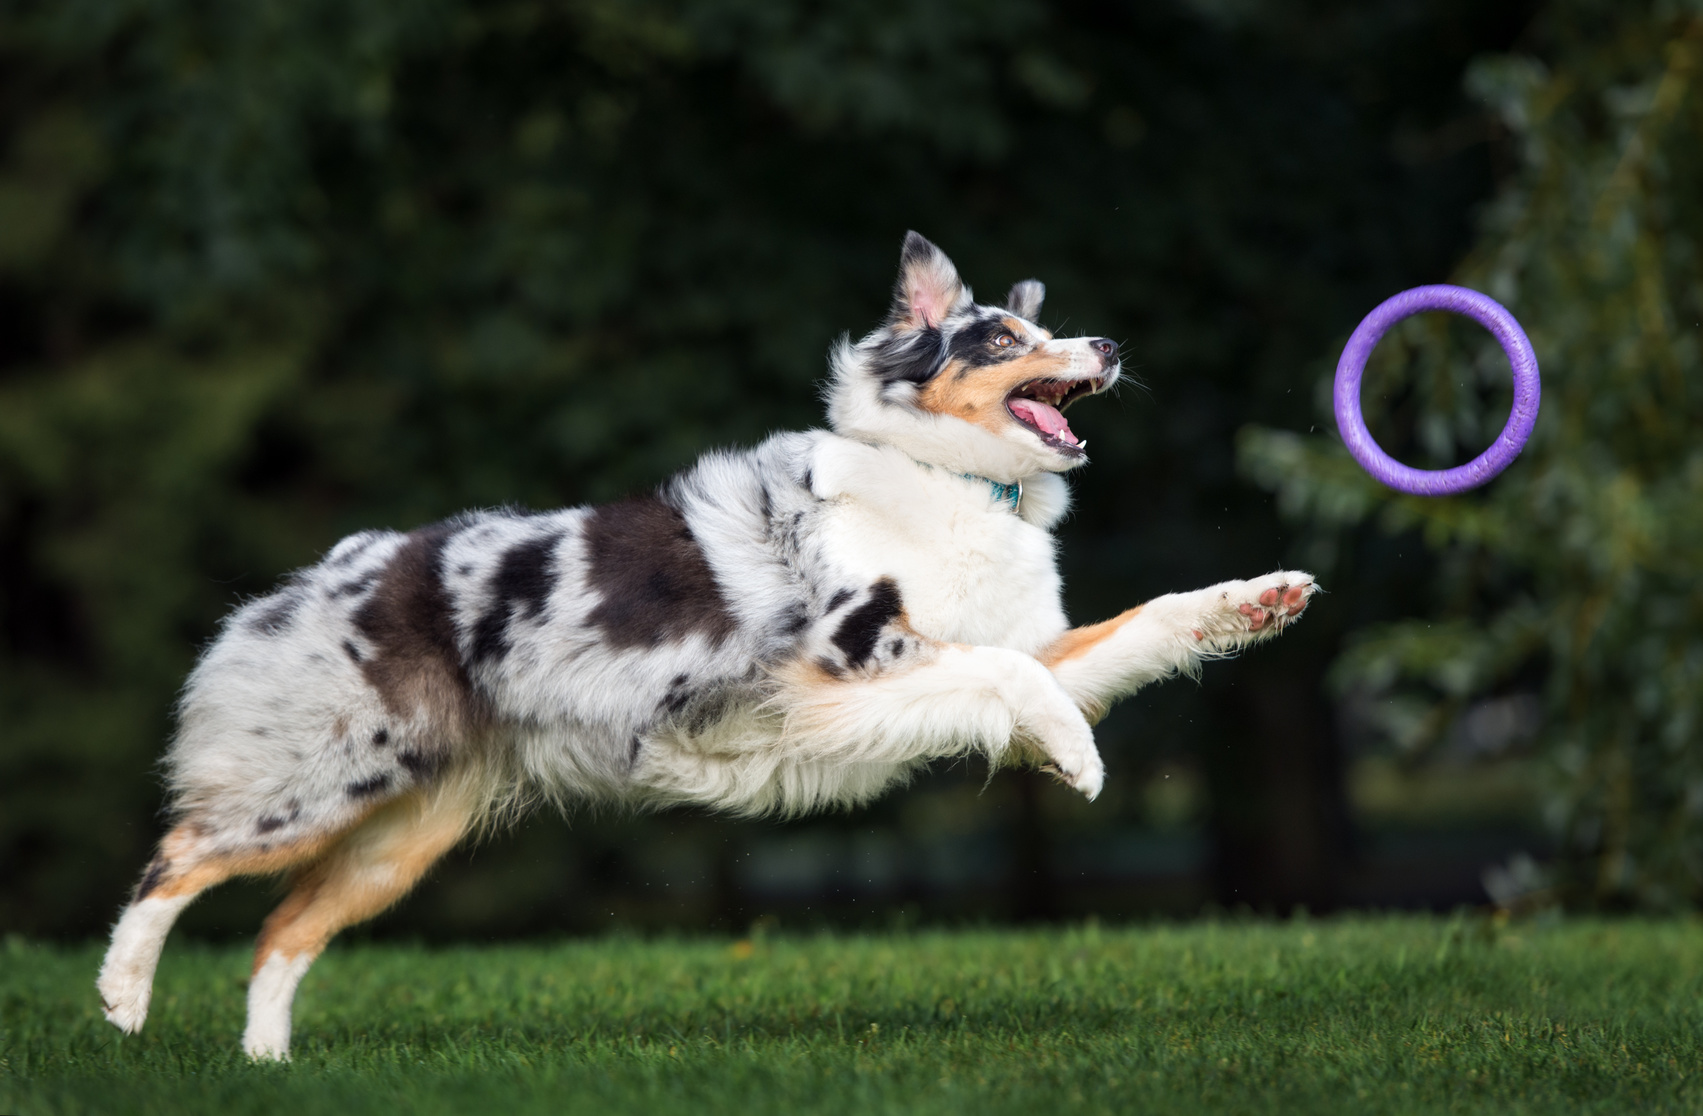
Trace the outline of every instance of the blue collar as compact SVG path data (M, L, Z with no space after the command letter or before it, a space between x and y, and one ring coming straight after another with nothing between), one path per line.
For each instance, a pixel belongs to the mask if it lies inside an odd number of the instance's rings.
M963 479L980 482L988 485L995 500L1007 506L1013 514L1019 514L1023 490L1022 481L1006 484L975 474L958 473L954 471L953 474ZM930 469L943 467L934 465L912 458L918 464Z
M1007 505L1014 514L1019 512L1023 489L1021 481L1005 484L978 475L958 473L957 475L969 480L980 481L989 486L995 499Z

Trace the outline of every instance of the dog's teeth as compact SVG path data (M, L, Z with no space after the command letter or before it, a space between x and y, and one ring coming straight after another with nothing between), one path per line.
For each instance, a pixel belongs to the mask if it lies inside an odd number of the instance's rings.
M1077 444L1079 449L1085 451L1087 444L1085 439Z

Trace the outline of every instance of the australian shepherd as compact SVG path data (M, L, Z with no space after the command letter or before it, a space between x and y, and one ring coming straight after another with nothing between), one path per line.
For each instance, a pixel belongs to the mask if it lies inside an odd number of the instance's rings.
M98 981L107 1019L129 1033L143 1026L160 949L176 916L203 890L238 875L291 873L291 889L258 934L243 1047L252 1058L288 1058L292 999L305 971L336 933L395 904L445 852L482 824L532 801L691 804L742 814L791 814L865 802L933 758L978 753L993 765L1036 762L1091 800L1105 777L1090 727L1121 696L1282 631L1316 590L1309 574L1288 571L1157 598L1101 623L1072 629L1063 610L1052 530L1070 503L1063 474L1088 460L1063 411L1078 399L1108 391L1120 378L1118 344L1105 337L1056 338L1037 323L1044 291L1039 281L1018 282L1001 305L977 305L949 258L918 233L908 234L887 320L861 340L834 346L827 395L829 430L777 434L752 450L712 453L653 492L612 504L539 513L475 512L406 533L372 530L342 540L320 562L231 614L187 681L167 759L172 823L117 924Z

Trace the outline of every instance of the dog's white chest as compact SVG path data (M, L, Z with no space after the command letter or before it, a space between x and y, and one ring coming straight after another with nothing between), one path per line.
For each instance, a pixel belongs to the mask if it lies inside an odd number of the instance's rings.
M1012 648L1033 654L1066 628L1051 536L994 503L984 483L920 466L894 468L891 462L880 462L888 468L865 471L828 504L819 522L821 557L849 579L848 587L865 585L883 576L895 578L910 622L921 634L945 641Z

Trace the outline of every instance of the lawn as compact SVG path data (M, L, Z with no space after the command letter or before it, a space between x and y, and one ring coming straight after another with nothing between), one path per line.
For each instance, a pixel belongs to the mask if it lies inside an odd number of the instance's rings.
M1012 1112L1694 1112L1703 1106L1703 925L1688 921L1557 921L1549 924L1391 917L1270 923L1232 920L1148 927L771 937L754 941L619 938L551 944L433 948L376 944L335 946L309 974L297 1004L295 1062L285 1066L251 1066L237 1053L247 961L241 948L169 943L146 1032L125 1039L100 1019L92 982L101 951L8 941L0 949L0 1113L453 1112Z

